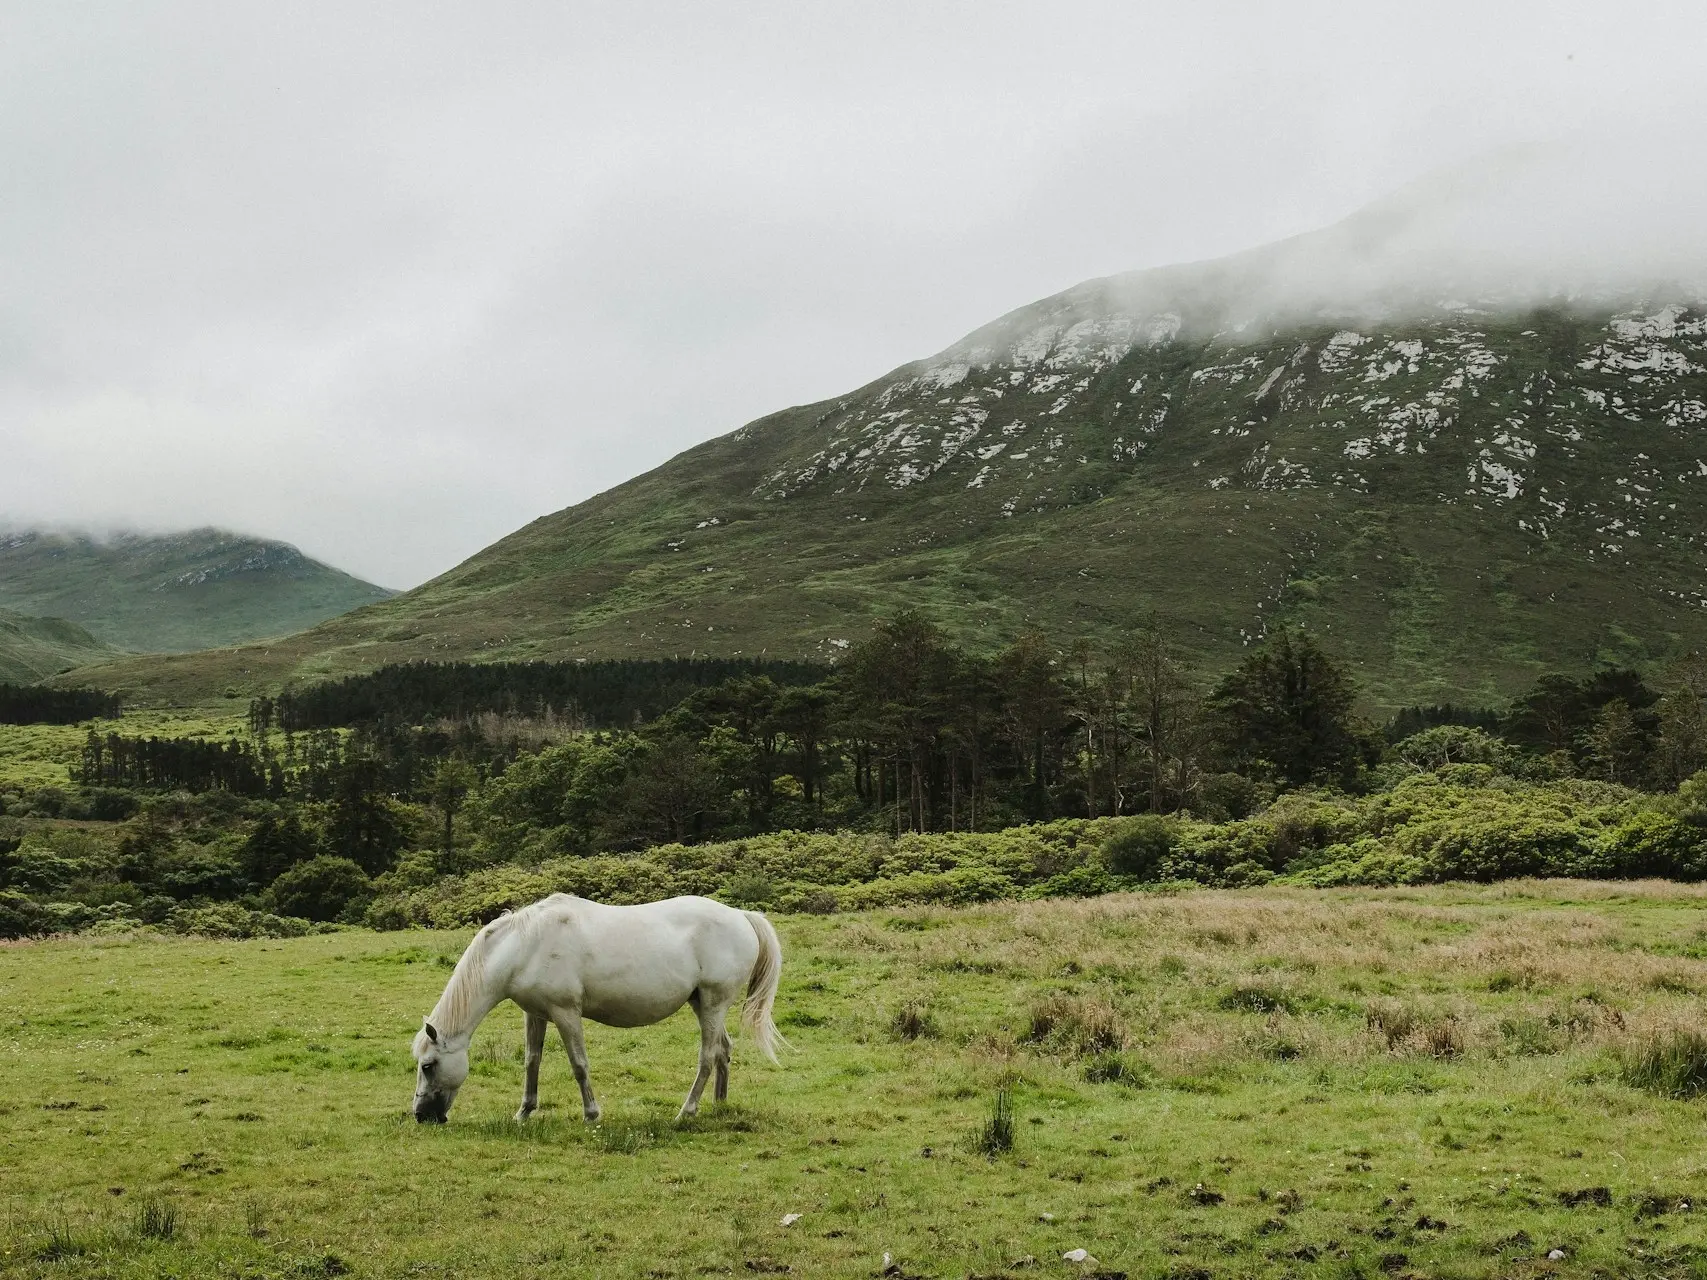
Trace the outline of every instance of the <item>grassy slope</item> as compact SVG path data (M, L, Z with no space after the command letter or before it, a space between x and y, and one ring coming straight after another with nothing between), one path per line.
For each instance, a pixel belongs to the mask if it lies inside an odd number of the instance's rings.
M204 528L176 535L114 537L103 541L81 536L13 533L0 538L0 607L70 619L113 647L143 651L197 650L299 631L332 616L387 598L391 593L306 557L288 545Z
M1489 888L1321 893L1255 891L780 920L788 957L779 1014L798 1051L772 1069L737 1042L731 1106L680 1130L668 1122L691 1073L693 1034L685 1013L654 1029L589 1028L590 1063L607 1119L586 1130L554 1035L542 1079L543 1116L518 1129L520 1015L506 1005L476 1037L473 1073L446 1128L409 1123L409 1037L438 993L466 935L348 933L283 942L69 940L0 948L0 1006L15 1067L0 1073L0 1268L19 1275L583 1275L671 1277L759 1273L870 1277L892 1253L908 1274L1022 1274L1080 1275L1057 1258L1076 1247L1133 1276L1697 1276L1707 1219L1675 1208L1702 1188L1701 1103L1668 1101L1615 1082L1608 1054L1654 1025L1696 1017L1691 993L1707 985L1698 888L1533 882ZM1021 1045L1038 1001L1054 992L1113 1010L1145 1087L1090 1082L1071 1044ZM1365 1027L1366 1008L1401 1004L1436 1026L1450 1013L1465 1053L1435 1060L1416 1037L1389 1047ZM1011 1086L1019 1119L1016 1151L994 1161L972 1153L970 1139L1000 1085ZM930 1007L941 1037L897 1042L887 1024L908 1000ZM179 1234L164 1243L134 1229L148 1196L177 1206ZM1612 1204L1563 1208L1557 1193L1604 1186Z
M90 677L149 700L194 701L227 686L248 692L392 661L473 656L510 659L722 653L826 656L898 605L917 605L969 643L987 650L1034 626L1062 641L1084 633L1107 641L1155 610L1209 669L1224 668L1277 617L1318 627L1363 676L1373 703L1502 699L1547 668L1657 661L1707 640L1699 586L1707 499L1694 431L1673 426L1678 403L1700 404L1707 378L1579 368L1608 334L1606 321L1539 312L1499 320L1419 322L1374 330L1358 352L1329 369L1332 326L1296 329L1237 347L1185 339L1138 349L1091 375L1056 417L1031 393L1056 389L1035 369L995 370L968 396L990 406L980 441L1020 433L987 481L968 452L921 481L896 487L896 473L827 472L821 456L842 441L875 439L878 410L900 405L927 424L955 407L913 365L841 401L788 410L695 449L605 495L534 522L419 590L268 646L103 667ZM1410 340L1428 349L1421 366L1382 371L1383 356ZM1417 426L1456 376L1442 426ZM1486 466L1520 469L1521 492L1511 495ZM1266 368L1288 376L1266 397L1252 389ZM1481 351L1493 360L1465 377Z
M34 617L0 609L0 683L30 683L76 666L109 659L115 655L112 647L104 644L78 625L59 618Z

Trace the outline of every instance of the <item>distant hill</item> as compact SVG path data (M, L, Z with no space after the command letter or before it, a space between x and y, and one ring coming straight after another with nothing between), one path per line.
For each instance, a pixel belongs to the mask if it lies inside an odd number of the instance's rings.
M29 684L80 665L115 658L117 650L101 642L78 625L59 618L40 618L0 609L0 683Z
M72 621L101 644L124 650L155 652L200 650L299 631L343 612L387 599L392 593L309 558L291 545L210 529L166 535L118 535L108 538L35 531L0 532L0 609Z
M1358 222L1235 258L1093 281L1005 316L945 350L839 398L773 413L603 494L530 524L421 588L273 645L99 669L99 679L134 696L190 701L229 685L248 691L415 658L503 659L715 655L832 659L884 612L915 605L970 645L987 651L1034 627L1063 642L1082 634L1110 642L1153 611L1207 670L1223 669L1278 620L1310 626L1353 665L1375 703L1501 701L1545 670L1657 661L1707 641L1707 313L1689 289L1535 296L1386 290L1359 283L1356 268L1370 224Z

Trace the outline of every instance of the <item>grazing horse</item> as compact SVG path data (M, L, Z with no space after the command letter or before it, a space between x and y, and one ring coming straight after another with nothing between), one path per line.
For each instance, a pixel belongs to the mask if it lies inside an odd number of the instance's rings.
M766 917L701 897L682 897L636 906L611 906L557 893L484 926L462 955L444 991L412 1045L418 1069L413 1109L416 1121L442 1123L469 1070L468 1047L476 1027L503 999L513 1000L526 1014L525 1090L518 1121L537 1108L538 1077L548 1022L557 1026L582 1096L585 1120L595 1122L601 1113L589 1080L582 1018L624 1028L662 1022L686 1003L694 1008L701 1030L697 1075L677 1118L695 1115L708 1077L716 1071L715 1099L726 1099L730 1048L725 1015L746 988L742 1020L761 1052L774 1063L781 1038L771 1017L783 963L779 939Z

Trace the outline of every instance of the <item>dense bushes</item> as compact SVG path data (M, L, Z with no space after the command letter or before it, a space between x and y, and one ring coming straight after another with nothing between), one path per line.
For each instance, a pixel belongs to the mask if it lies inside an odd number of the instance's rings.
M639 854L552 858L530 866L502 865L442 879L408 865L377 881L367 920L382 927L471 925L555 891L633 903L678 893L705 894L776 910L849 910L917 903L953 904L1012 897L1087 896L1116 890L1185 883L1235 887L1276 881L1307 886L1383 885L1528 876L1704 878L1707 874L1707 826L1694 823L1688 796L1656 799L1607 784L1570 780L1538 784L1502 776L1486 765L1453 765L1404 780L1389 791L1358 799L1337 793L1293 792L1249 819L1220 823L1158 817L1073 819L991 833L880 835L780 833L720 844L659 846Z
M718 843L658 845L632 854L554 852L525 821L516 851L540 854L446 875L442 852L421 851L431 828L416 831L416 847L377 877L326 847L321 828L296 811L267 811L258 818L207 797L161 797L106 839L83 827L21 823L0 838L0 935L21 936L83 928L154 927L240 937L307 929L314 922L363 919L377 927L471 926L555 891L622 903L693 892L776 912L852 910L924 903L957 904L1017 897L1088 896L1124 889L1185 884L1240 886L1276 881L1307 886L1382 885L1527 876L1707 878L1707 776L1661 797L1582 779L1524 780L1484 763L1452 763L1409 774L1382 791L1359 797L1331 791L1290 792L1246 819L1213 822L1182 815L1061 820L989 833L774 833Z
M361 867L349 859L322 855L291 867L275 880L268 891L279 914L320 922L339 920L353 905L364 904L371 895L370 881Z

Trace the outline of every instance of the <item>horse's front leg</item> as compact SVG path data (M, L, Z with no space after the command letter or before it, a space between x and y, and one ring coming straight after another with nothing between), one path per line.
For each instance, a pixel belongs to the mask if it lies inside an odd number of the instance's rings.
M555 1019L582 1097L584 1118L590 1123L597 1122L602 1114L591 1087L581 1018L578 1012L558 1013Z
M548 1024L548 1020L543 1016L528 1012L525 1018L525 1068L524 1095L521 1106L516 1115L517 1121L525 1121L538 1107L538 1081Z

